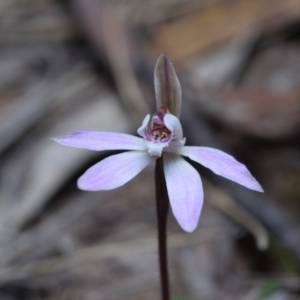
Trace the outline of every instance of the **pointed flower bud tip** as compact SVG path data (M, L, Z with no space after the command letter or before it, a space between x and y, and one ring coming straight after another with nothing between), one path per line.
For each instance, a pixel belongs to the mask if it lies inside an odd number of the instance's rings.
M174 68L167 54L163 52L160 56L157 61L154 74L155 91L157 108L158 109L162 107L167 107L171 114L172 114L179 118L181 109L181 87Z

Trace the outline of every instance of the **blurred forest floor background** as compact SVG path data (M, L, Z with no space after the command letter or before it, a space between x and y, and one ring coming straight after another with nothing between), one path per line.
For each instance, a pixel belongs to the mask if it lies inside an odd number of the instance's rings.
M160 299L160 292L157 251L153 165L125 186L113 191L93 193L78 191L75 180L90 166L113 152L99 153L57 145L49 139L77 129L116 131L134 134L147 113L153 113L155 108L153 75L155 60L165 51L173 62L183 88L183 105L182 122L187 144L216 147L234 155L237 159L246 164L265 190L265 194L255 193L221 178L198 166L204 182L205 203L198 229L192 234L184 233L169 214L169 262L173 300L290 300L300 299L300 4L297 0L115 0L106 2L98 0L0 0L0 300L7 300L81 300L147 300Z

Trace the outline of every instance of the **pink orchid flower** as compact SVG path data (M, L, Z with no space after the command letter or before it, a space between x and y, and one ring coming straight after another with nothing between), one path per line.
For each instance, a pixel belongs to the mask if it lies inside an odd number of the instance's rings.
M144 118L141 127L136 131L141 137L120 133L80 130L52 139L62 145L98 151L109 150L130 150L130 151L110 156L91 167L78 179L78 187L83 190L91 191L108 190L122 186L133 178L152 162L159 157L163 156L163 164L167 188L172 211L179 224L186 232L193 232L197 226L203 203L203 189L201 179L198 172L181 156L187 157L208 168L217 174L255 191L263 192L262 188L244 165L236 160L231 156L219 150L207 147L199 147L185 146L185 140L179 118L181 103L181 88L174 69L166 54L162 54L157 62L155 72L155 87L158 109L153 116L148 115Z

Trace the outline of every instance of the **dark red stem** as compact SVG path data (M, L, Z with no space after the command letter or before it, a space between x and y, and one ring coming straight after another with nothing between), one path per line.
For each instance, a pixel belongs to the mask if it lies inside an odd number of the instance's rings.
M167 216L168 212L169 202L166 184L163 169L163 161L162 156L156 160L155 173L156 195L157 216L158 220L158 245L159 257L160 271L162 294L162 300L170 300L169 289L168 269L167 258L167 242L166 238L167 222Z

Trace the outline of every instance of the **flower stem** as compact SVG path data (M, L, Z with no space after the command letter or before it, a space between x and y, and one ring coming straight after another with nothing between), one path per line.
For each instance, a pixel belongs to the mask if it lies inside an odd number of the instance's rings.
M160 271L162 294L162 300L170 300L169 289L168 269L167 262L167 250L166 246L167 242L166 238L167 220L167 216L168 212L169 202L166 184L164 175L163 166L163 161L162 156L156 160L155 173L156 195L157 216L158 220L158 245L159 257Z

